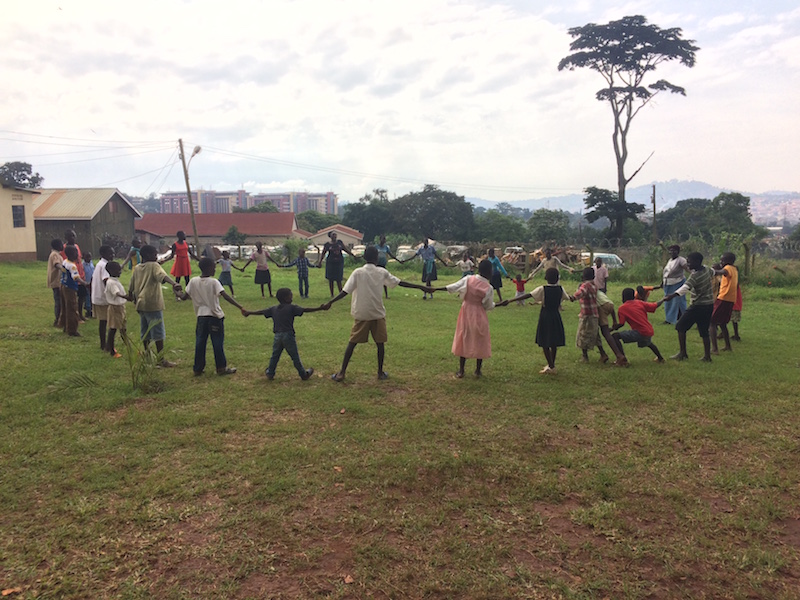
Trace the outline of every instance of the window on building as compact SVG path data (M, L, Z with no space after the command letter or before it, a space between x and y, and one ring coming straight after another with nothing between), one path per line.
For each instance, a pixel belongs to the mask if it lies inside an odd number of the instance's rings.
M108 201L108 205L109 213L116 213L117 211L117 205L116 200L112 199Z
M25 219L25 205L12 205L12 209L13 225L14 228L23 228L26 226Z

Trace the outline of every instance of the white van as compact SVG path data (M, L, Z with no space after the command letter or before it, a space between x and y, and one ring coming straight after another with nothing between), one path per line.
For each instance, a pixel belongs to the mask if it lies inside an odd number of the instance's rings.
M617 254L596 252L594 254L592 259L592 253L586 252L581 252L581 262L586 266L593 266L593 260L597 258L601 258L604 266L610 269L624 268L624 262Z

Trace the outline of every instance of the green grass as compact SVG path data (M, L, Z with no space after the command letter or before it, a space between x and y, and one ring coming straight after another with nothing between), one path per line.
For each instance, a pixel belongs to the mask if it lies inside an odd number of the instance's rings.
M701 344L695 332L689 334L690 361L657 365L647 349L625 348L634 366L625 370L578 362L579 352L571 343L558 353L558 376L537 375L545 360L533 341L539 308L510 306L490 313L493 349L481 380L452 378L458 360L449 353L459 302L445 293L423 303L418 291L390 289L386 367L391 379L377 383L374 344L358 346L343 385L327 379L338 369L352 323L348 299L295 321L301 358L320 375L302 383L285 355L272 382L262 376L271 352L271 320L243 316L226 303L226 354L237 375L216 377L209 347L207 375L193 378L194 317L191 304L166 297L167 357L179 367L157 371L162 392L133 393L126 363L99 352L96 320L81 326L82 338L68 338L52 327L51 297L44 285L44 264L3 265L5 284L0 292L0 475L0 588L22 588L22 598L531 598L796 598L800 565L798 360L795 323L799 302L792 288L746 287L741 342L710 365L700 364ZM250 277L234 272L237 299L252 310L266 306ZM655 342L666 356L678 351L673 329L656 324ZM329 299L321 271L312 271L310 307ZM568 340L575 336L577 305L566 305L564 315ZM294 270L273 270L276 286L296 287ZM418 268L393 267L402 278L419 282ZM90 376L96 384L68 387L75 373ZM454 280L457 274L442 268L440 284ZM612 282L610 297L617 299L624 284ZM137 314L128 305L129 326L138 327Z

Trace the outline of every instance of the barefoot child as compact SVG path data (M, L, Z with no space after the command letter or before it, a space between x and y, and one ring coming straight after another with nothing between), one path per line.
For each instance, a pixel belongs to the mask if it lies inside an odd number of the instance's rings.
M463 278L441 289L453 294L457 293L463 301L458 315L455 333L452 345L452 353L459 358L459 367L455 378L463 378L467 359L476 359L475 377L482 377L482 362L491 356L491 340L487 312L495 307L493 300L493 290L490 280L492 276L492 263L488 260L482 260L478 268L478 274Z
M108 328L108 337L106 343L107 349L112 358L121 358L121 354L115 348L115 334L119 330L124 337L126 333L126 311L125 307L128 297L123 286L118 279L122 271L122 265L114 261L106 262L105 269L106 278L104 288L105 312Z
M176 232L177 241L171 247L169 256L159 261L162 264L174 258L174 262L170 272L179 283L182 276L184 279L184 283L188 284L191 277L191 266L190 257L196 260L199 260L186 240L186 233L181 230Z
M676 360L684 360L688 358L686 342L686 332L695 324L703 341L704 351L703 362L711 362L710 326L711 316L713 311L714 299L711 269L707 268L703 265L703 255L697 252L692 252L686 258L691 274L681 287L665 296L658 304L669 302L675 297L683 296L691 290L691 304L681 316L676 325L676 329L678 333L680 349L678 353L670 358Z
M571 299L570 297L559 283L559 268L551 267L545 271L546 285L537 287L530 293L522 296L518 299L522 301L532 297L536 303L541 303L542 305L537 326L535 342L542 348L547 364L540 372L540 374L556 374L555 362L558 347L565 347L565 335L563 323L560 313L562 301Z
M589 362L588 350L597 346L601 354L601 362L607 362L608 358L602 346L598 346L599 336L599 315L597 303L597 289L594 282L595 278L594 269L590 266L583 270L582 277L583 281L571 299L580 301L579 325L576 337L576 346L582 350L582 362Z
M233 268L242 271L242 269L234 265L232 260L230 259L230 255L228 251L223 251L220 259L216 261L221 267L221 272L219 278L219 282L223 287L227 285L230 288L231 296L234 296L234 291L231 274L231 269Z
M640 348L649 347L656 356L655 362L663 363L664 359L659 350L652 342L654 331L646 313L655 312L660 305L656 303L651 303L634 299L635 291L631 288L625 288L622 293L623 303L618 310L619 322L614 326L614 330L620 329L624 324L629 323L632 329L619 333L614 333L613 336L624 356L623 343L636 343Z
M740 285L737 285L737 291L736 300L733 307L730 321L732 325L734 334L730 339L734 341L740 341L741 339L739 335L739 325L741 318L741 314L743 303L742 294Z
M308 312L323 310L323 306L310 308L301 307L292 303L293 295L289 288L279 288L275 294L279 304L254 312L243 310L242 314L246 317L252 315L262 315L266 318L272 318L274 338L272 355L268 366L265 370L265 374L268 380L273 380L281 354L285 350L292 360L300 378L304 381L310 379L314 372L313 368L305 369L299 356L294 329L294 319Z
M377 267L378 251L375 246L368 246L363 254L367 264L354 270L339 294L328 302L322 305L323 310L328 310L332 304L352 293L351 314L355 319L340 371L330 376L333 381L340 382L344 381L348 365L357 344L368 342L370 333L377 346L377 380L388 380L388 375L383 369L385 350L384 345L388 338L386 323L386 315L382 293L384 285L392 288L398 286L419 289L426 293L432 293L432 288L402 281L387 270Z
M269 260L278 265L278 263L272 259L269 252L263 248L262 242L256 241L256 251L252 253L250 257L241 270L243 273L247 267L251 262L256 262L256 268L254 282L256 285L260 285L261 289L262 298L265 298L264 289L264 285L267 285L270 297L273 297L271 282L271 274L269 268Z
M720 326L724 343L723 351L732 351L727 325L730 320L737 294L738 282L738 270L734 265L736 257L733 253L727 252L722 254L720 263L721 269L714 269L714 274L721 276L719 293L715 301L711 319L710 336L712 347L712 354L719 354L716 327Z
M519 298L525 294L525 284L531 279L522 279L522 275L518 273L513 281L514 281L516 287L516 291L515 298L519 306L524 306L524 301Z
M149 245L143 245L141 251L142 263L134 267L128 289L128 296L134 303L140 318L140 333L146 349L152 339L155 344L158 353L161 357L159 363L160 367L174 367L175 363L169 361L163 357L164 344L166 333L163 318L163 312L165 307L161 285L169 282L176 294L181 291L181 286L166 273L158 262L156 247Z
M628 366L627 359L613 336L608 321L609 316L612 319L613 327L616 327L618 323L614 304L604 292L597 291L598 315L598 323L600 332L607 342L611 350L616 356L615 366ZM598 348L603 355L602 342L598 336Z
M191 299L197 316L195 353L193 369L195 377L202 375L206 364L206 351L208 338L210 337L214 354L217 375L229 375L235 373L236 369L228 366L224 351L224 314L219 303L220 296L243 312L245 310L236 300L226 293L220 281L214 278L216 263L212 258L204 257L198 261L202 276L192 278L186 287L185 291L177 293L181 300Z

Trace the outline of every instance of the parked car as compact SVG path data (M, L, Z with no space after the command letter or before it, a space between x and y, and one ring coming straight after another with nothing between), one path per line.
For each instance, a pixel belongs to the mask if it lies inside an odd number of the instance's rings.
M581 262L586 266L592 266L593 260L599 257L602 259L604 265L609 269L625 268L624 261L616 254L595 252L597 253L581 252Z

